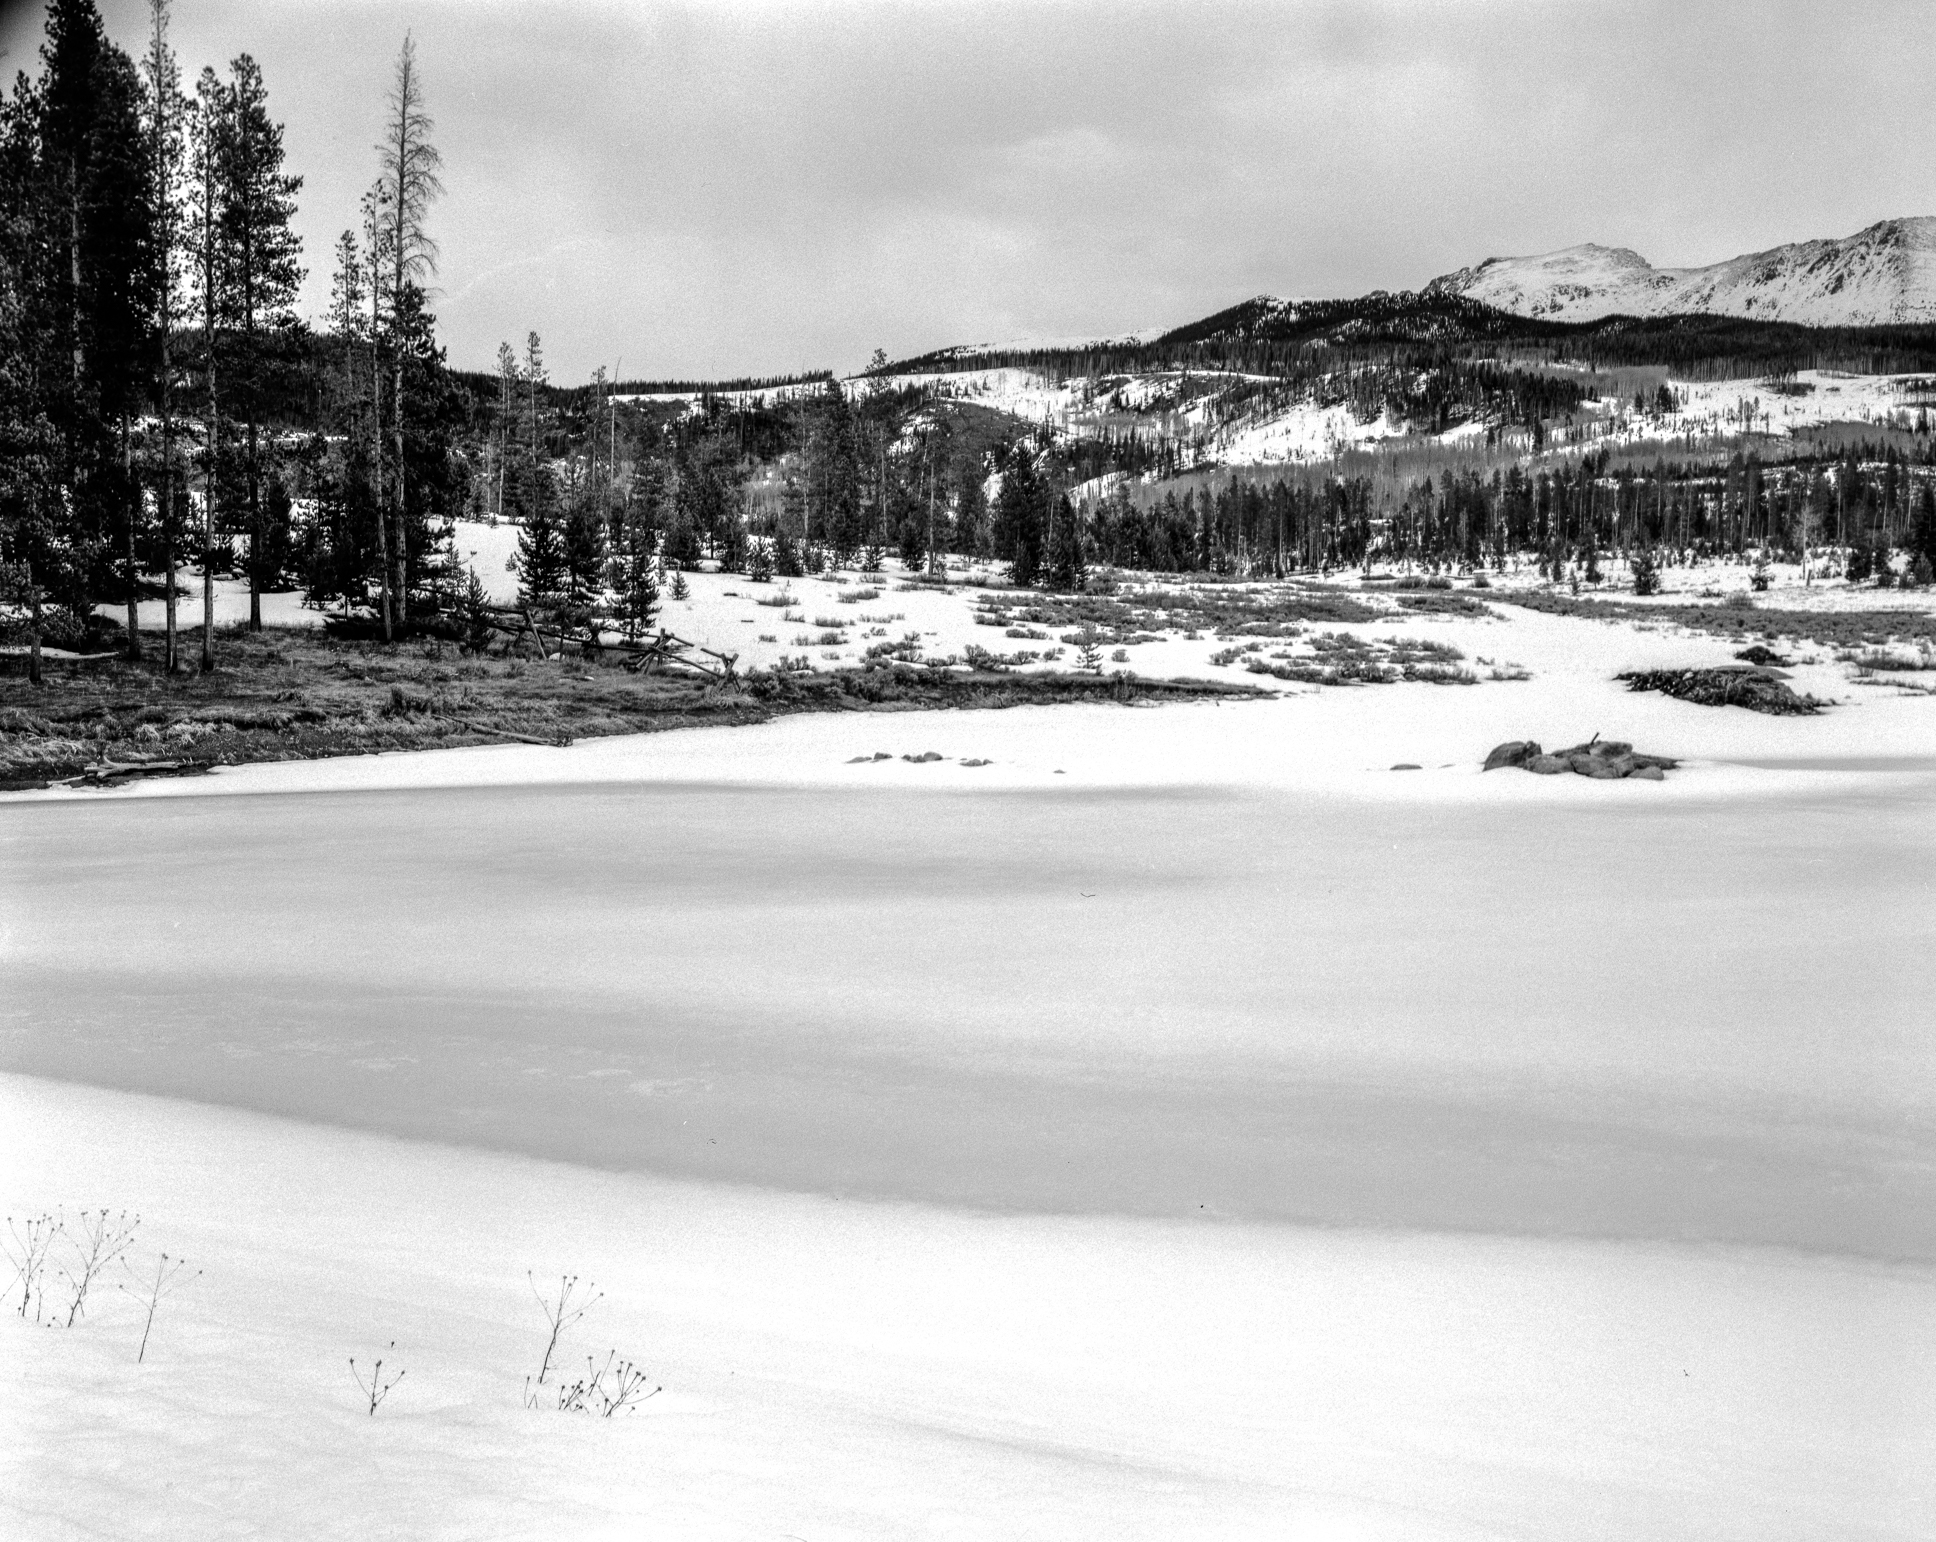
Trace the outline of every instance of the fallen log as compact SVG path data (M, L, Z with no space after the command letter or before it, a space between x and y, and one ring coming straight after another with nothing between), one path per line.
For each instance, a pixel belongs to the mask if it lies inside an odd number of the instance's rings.
M547 739L474 723L450 714L433 714L446 721L454 723L470 732L483 735L500 737L540 747L569 747L573 741L571 735L561 735Z
M86 765L79 775L59 781L56 785L71 786L112 784L150 775L171 775L190 774L208 769L209 762L183 759L160 761L119 762L104 760Z

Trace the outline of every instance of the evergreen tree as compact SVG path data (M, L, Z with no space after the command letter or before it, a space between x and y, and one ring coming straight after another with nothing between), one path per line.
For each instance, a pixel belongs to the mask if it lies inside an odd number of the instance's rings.
M452 543L455 517L462 512L467 492L467 469L456 449L456 438L468 420L468 403L446 368L445 351L436 341L434 316L425 309L423 290L407 281L394 306L388 330L394 381L401 380L402 399L410 405L405 417L398 487L404 496L398 545L400 616L407 620L413 608L434 613L454 598L461 579Z
M48 8L41 80L16 98L17 133L23 135L25 185L16 189L30 242L41 250L19 273L27 286L40 290L36 324L51 329L46 364L57 349L64 363L40 378L37 407L59 439L58 496L51 503L41 496L39 516L55 545L43 553L36 582L77 615L90 613L94 595L109 582L116 549L126 556L118 588L131 593L141 498L132 465L130 423L152 372L154 215L140 79L130 58L106 39L92 0L53 0Z
M865 524L861 493L859 434L851 404L837 383L829 382L821 404L821 428L815 440L820 464L817 468L821 505L816 523L837 562L851 562L865 541Z
M1002 480L995 511L995 554L1009 562L1011 579L1019 586L1031 587L1041 575L1046 521L1045 516L1046 488L1039 477L1033 454L1025 445L1012 447L1002 469Z
M628 640L635 640L650 630L656 614L659 599L658 530L650 503L641 499L636 507L630 507L623 513L605 578L617 601L617 617Z
M545 497L526 510L518 544L519 598L521 605L536 609L547 609L557 604L564 594L567 582L567 562L564 537L554 498Z
M766 537L748 537L744 570L748 579L755 583L769 583L774 574L774 560L771 544Z
M1920 489L1915 511L1909 530L1907 545L1913 557L1917 555L1936 564L1936 491L1925 481Z
M215 72L205 66L197 82L195 99L189 121L189 192L187 227L200 336L202 437L201 470L202 495L200 556L203 602L200 668L205 673L213 669L215 533L218 523L223 450L222 345L233 308L228 249L222 237L222 143L228 119L228 94Z
M190 108L181 90L178 64L168 42L169 0L150 0L150 39L144 62L149 118L146 151L149 205L153 212L153 273L154 399L160 430L156 499L160 516L160 560L166 588L164 668L172 675L179 666L176 563L186 497L175 476L173 383L174 333L181 307L186 151L184 128ZM130 588L129 652L132 659L141 657L132 582Z
M1053 540L1049 565L1048 584L1051 589L1066 593L1080 593L1087 580L1084 536L1081 521L1069 498L1065 494L1057 503L1054 519Z
M602 514L590 496L579 496L564 522L562 541L565 599L576 618L589 618L602 585L608 559L606 528Z
M261 589L280 580L272 534L265 523L264 486L268 472L262 452L262 417L298 324L293 308L305 273L300 263L300 240L290 225L302 179L283 171L283 129L269 118L261 71L251 56L243 53L230 64L231 81L225 93L226 121L219 139L220 231L233 310L232 403L241 417L246 528L249 535L250 629L261 629Z
M969 556L986 556L990 552L987 502L985 488L985 470L978 456L963 463L958 476L954 522L955 532L954 550Z
M774 571L780 578L791 578L805 576L806 566L800 544L783 524L773 540L773 555Z

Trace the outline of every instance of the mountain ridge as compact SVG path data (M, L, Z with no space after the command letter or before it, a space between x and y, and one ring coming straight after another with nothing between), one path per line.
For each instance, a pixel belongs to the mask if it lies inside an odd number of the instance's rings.
M1844 238L1823 238L1784 244L1700 267L1658 268L1629 248L1586 243L1530 257L1495 257L1432 279L1420 293L1457 295L1523 316L1558 322L1585 322L1615 315L1715 314L1820 327L1896 325L1936 322L1936 216L1885 219Z

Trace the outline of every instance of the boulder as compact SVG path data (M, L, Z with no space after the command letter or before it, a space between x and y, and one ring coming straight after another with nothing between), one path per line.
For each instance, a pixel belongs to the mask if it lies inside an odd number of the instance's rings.
M1659 782L1664 780L1664 772L1658 764L1648 764L1639 766L1629 773L1629 779Z
M1535 741L1509 741L1495 747L1488 755L1483 767L1485 771L1507 767L1524 767L1529 761L1543 754L1541 746Z
M1637 752L1626 742L1596 739L1551 753L1544 753L1534 741L1511 741L1495 748L1487 758L1484 770L1513 765L1536 774L1551 775L1568 772L1599 780L1614 780L1640 776L1646 780L1662 780L1664 771L1675 768L1678 762L1669 757L1655 756Z

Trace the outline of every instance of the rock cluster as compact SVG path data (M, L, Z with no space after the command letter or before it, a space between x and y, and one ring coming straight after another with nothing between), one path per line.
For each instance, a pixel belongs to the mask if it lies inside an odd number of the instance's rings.
M1493 748L1485 762L1483 770L1513 767L1544 775L1570 772L1594 779L1631 779L1663 781L1665 771L1676 767L1678 762L1672 758L1635 752L1630 743L1596 740L1548 754L1536 741L1512 741Z

